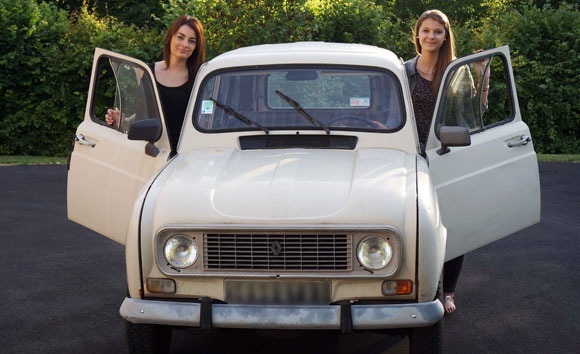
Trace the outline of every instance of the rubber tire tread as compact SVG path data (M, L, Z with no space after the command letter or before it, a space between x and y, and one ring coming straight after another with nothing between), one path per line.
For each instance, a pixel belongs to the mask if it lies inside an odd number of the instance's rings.
M441 320L428 327L423 327L411 328L409 336L409 354L442 354L442 344L443 318ZM439 299L443 304L443 298L442 281L439 281L438 287L435 299Z
M129 354L166 354L169 352L172 332L172 328L168 326L148 324L134 324L125 320L125 331Z

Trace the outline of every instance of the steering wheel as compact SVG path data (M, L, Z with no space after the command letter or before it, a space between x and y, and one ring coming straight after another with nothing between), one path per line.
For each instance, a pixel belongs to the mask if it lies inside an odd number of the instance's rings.
M366 127L373 128L378 128L372 122L366 119L361 118L357 116L351 115L343 115L332 118L328 121L326 125L331 128L335 123L343 120L346 121L350 120L351 121L355 121L360 124L355 124L354 127L359 126L360 128L361 124L360 123ZM348 127L353 127L349 125L348 125L342 125Z

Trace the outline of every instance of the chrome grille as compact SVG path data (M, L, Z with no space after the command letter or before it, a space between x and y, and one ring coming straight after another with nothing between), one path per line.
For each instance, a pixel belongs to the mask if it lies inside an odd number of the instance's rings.
M347 234L284 234L224 233L209 233L204 235L203 244L204 270L215 270L296 271L351 271L351 235Z

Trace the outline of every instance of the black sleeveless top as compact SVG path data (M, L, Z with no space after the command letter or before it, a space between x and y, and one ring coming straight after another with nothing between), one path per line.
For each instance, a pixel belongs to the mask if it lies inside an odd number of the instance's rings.
M180 86L176 87L167 87L158 82L156 76L155 80L158 90L164 115L169 138L171 144L172 150L176 149L184 119L186 110L191 92L190 83L187 82ZM149 64L149 65L155 76L155 64L155 63Z

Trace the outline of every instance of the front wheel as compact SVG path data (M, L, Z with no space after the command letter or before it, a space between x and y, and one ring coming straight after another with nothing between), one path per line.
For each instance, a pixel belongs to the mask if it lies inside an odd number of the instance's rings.
M441 320L428 327L411 328L409 335L409 353L412 354L442 354L442 344L443 318ZM438 286L435 298L440 300L443 304L443 297L442 280L439 280Z
M167 354L169 351L172 333L172 328L168 326L148 324L134 324L125 320L125 331L129 354Z
M427 354L442 354L442 333L443 321L441 320L430 326L411 329L409 337L409 354L418 354L422 353Z

